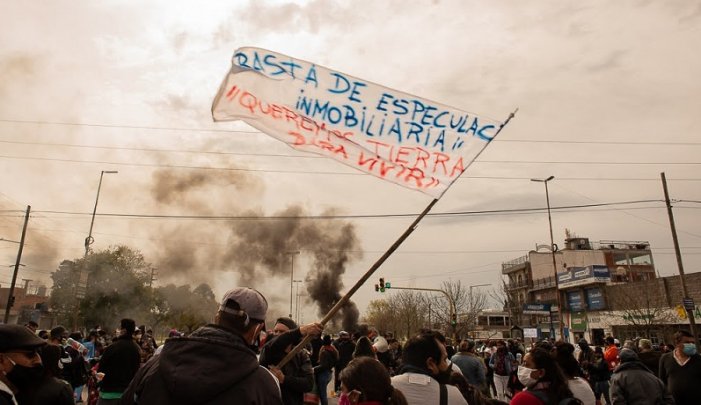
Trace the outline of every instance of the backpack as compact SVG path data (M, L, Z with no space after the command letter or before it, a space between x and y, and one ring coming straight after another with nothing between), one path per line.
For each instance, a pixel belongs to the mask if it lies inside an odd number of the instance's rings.
M583 403L578 399L574 397L570 397L562 399L556 404L554 404L551 402L547 393L541 390L535 390L531 391L526 391L528 392L540 400L544 405L583 405Z

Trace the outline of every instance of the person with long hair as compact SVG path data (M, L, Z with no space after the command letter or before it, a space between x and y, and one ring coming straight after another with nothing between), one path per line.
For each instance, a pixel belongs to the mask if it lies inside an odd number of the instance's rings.
M558 341L555 345L555 357L556 361L562 370L567 380L568 386L572 392L575 398L579 399L584 405L596 405L595 395L588 381L583 378L583 372L579 364L574 355L574 346L568 342Z
M385 367L378 361L372 357L362 356L354 359L344 368L340 375L342 393L339 399L339 405L408 405L406 399L400 390L396 389L392 386L389 374Z
M540 348L536 348L524 357L523 365L519 366L518 373L519 379L527 389L516 394L511 401L509 405L536 405L559 404L562 400L570 398L572 399L571 403L582 403L574 398L572 393L568 386L567 378L561 370L553 356L547 351Z
M496 389L496 395L498 400L505 401L507 396L509 376L511 373L515 359L511 352L507 349L505 341L499 339L496 343L496 351L492 355L489 362L489 366L494 372L494 382Z

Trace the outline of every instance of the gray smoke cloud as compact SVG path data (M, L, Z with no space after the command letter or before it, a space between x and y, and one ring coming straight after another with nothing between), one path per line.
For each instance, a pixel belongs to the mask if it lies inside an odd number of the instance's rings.
M210 223L202 231L201 226L185 225L169 225L159 231L173 235L188 235L191 241L168 241L161 246L157 264L161 278L187 280L211 278L213 271L235 271L241 285L255 286L264 284L268 280L289 277L293 252L297 252L312 264L305 281L309 297L316 305L320 316L326 314L341 297L342 277L348 264L360 257L359 244L353 224L343 220L309 218L305 209L298 205L291 205L270 215L259 209L241 209L232 199L228 204L221 198L217 198L217 191L232 186L238 200L250 203L260 200L261 185L258 179L245 172L193 172L165 169L154 172L151 193L156 201L170 207L187 209L190 214L210 214L227 210L227 214L247 218L234 221L221 221ZM357 325L359 313L354 303L348 302L332 322L337 326L341 323L344 329L351 330ZM194 240L208 240L206 235L216 234L216 240L227 242L216 245L191 243ZM328 210L322 215L332 215L334 211Z

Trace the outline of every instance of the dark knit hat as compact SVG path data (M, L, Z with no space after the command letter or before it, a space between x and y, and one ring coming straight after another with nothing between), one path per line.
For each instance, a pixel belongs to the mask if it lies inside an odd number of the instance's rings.
M294 320L288 317L281 317L276 320L276 324L279 323L284 325L291 330L294 329L298 327Z

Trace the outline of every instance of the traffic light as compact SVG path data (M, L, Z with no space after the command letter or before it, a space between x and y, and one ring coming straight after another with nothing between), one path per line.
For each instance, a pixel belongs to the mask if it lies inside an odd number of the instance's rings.
M379 291L384 293L385 291L385 283L384 278L380 278L379 281Z
M391 284L390 282L386 282L385 285L385 289L389 289L391 288Z
M458 314L454 313L451 316L451 324L453 327L457 325L457 315Z
M375 291L378 292L379 292L379 285L377 284L375 284Z
M11 296L9 300L9 306L10 308L14 306L15 300L15 296Z

